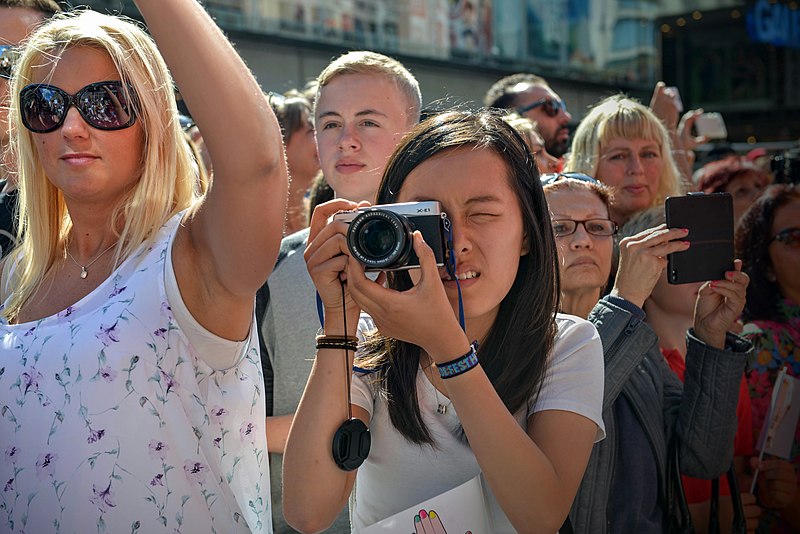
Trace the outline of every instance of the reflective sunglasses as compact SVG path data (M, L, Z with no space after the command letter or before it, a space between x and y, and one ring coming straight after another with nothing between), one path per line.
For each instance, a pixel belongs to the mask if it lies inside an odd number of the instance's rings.
M99 130L117 130L127 128L133 125L136 119L134 110L135 94L132 87L119 81L103 81L90 84L71 95L59 88L48 84L32 84L23 88L20 93L20 108L23 124L29 130L36 133L47 133L58 129L63 123L71 106L75 106L86 123Z
M560 173L554 173L544 174L540 176L540 181L543 186L554 183L562 179L571 179L590 183L599 184L599 181L594 178L583 173L575 172L562 172Z
M562 237L574 234L577 229L578 224L582 224L587 233L597 236L610 236L617 233L618 228L615 222L608 219L591 219L579 221L566 219L552 220L552 226L556 237Z
M790 246L796 246L800 245L800 228L794 227L792 228L783 229L770 239L769 245L774 241L778 241L785 245Z
M13 67L19 55L18 51L14 45L0 45L0 77L6 79L10 79L11 77Z
M565 102L562 100L555 99L550 97L546 97L536 101L526 106L517 108L516 111L521 115L523 115L529 111L540 106L547 116L552 117L556 117L560 111L567 113L567 108Z

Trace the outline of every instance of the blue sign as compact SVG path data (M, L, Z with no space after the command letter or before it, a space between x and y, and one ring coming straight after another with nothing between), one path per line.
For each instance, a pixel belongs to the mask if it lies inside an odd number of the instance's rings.
M795 48L800 48L800 9L790 9L789 5L781 3L771 3L767 0L758 0L747 10L746 21L748 33L752 41L780 46Z

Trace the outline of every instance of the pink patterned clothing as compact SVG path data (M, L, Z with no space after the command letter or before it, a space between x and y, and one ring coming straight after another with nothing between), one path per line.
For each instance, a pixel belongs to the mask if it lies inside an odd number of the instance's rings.
M164 224L152 246L142 248L121 264L107 280L76 304L51 317L24 324L0 324L0 454L0 532L200 533L271 532L268 464L266 458L265 403L255 326L243 347L242 358L230 369L215 371L202 359L175 319L165 291L165 267L181 214Z
M741 335L750 340L754 345L753 358L748 364L748 382L752 404L754 438L756 443L768 411L776 376L781 366L786 365L788 374L800 378L800 306L787 299L778 304L780 317L778 321L764 320L757 320L745 325ZM775 512L766 511L760 523L759 533L767 532L775 534L780 534L793 532L789 526L784 524ZM790 460L794 465L800 484L800 426L796 432Z

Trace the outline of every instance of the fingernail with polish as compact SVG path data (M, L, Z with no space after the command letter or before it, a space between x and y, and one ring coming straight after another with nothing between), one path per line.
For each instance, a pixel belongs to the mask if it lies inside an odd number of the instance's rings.
M431 510L429 514L430 519L436 519L437 517L437 515L435 511Z
M420 518L423 519L427 518L427 514L425 510L421 510L419 514Z

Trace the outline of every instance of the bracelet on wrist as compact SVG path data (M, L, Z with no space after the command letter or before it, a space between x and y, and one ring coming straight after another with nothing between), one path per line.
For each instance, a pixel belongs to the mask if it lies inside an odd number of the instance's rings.
M478 341L474 341L470 346L470 350L463 355L453 360L437 365L438 370L442 379L448 379L462 374L477 366L479 362L477 354Z
M354 336L347 336L325 335L316 335L316 350L325 349L337 349L348 350L356 353L358 346L358 338Z

